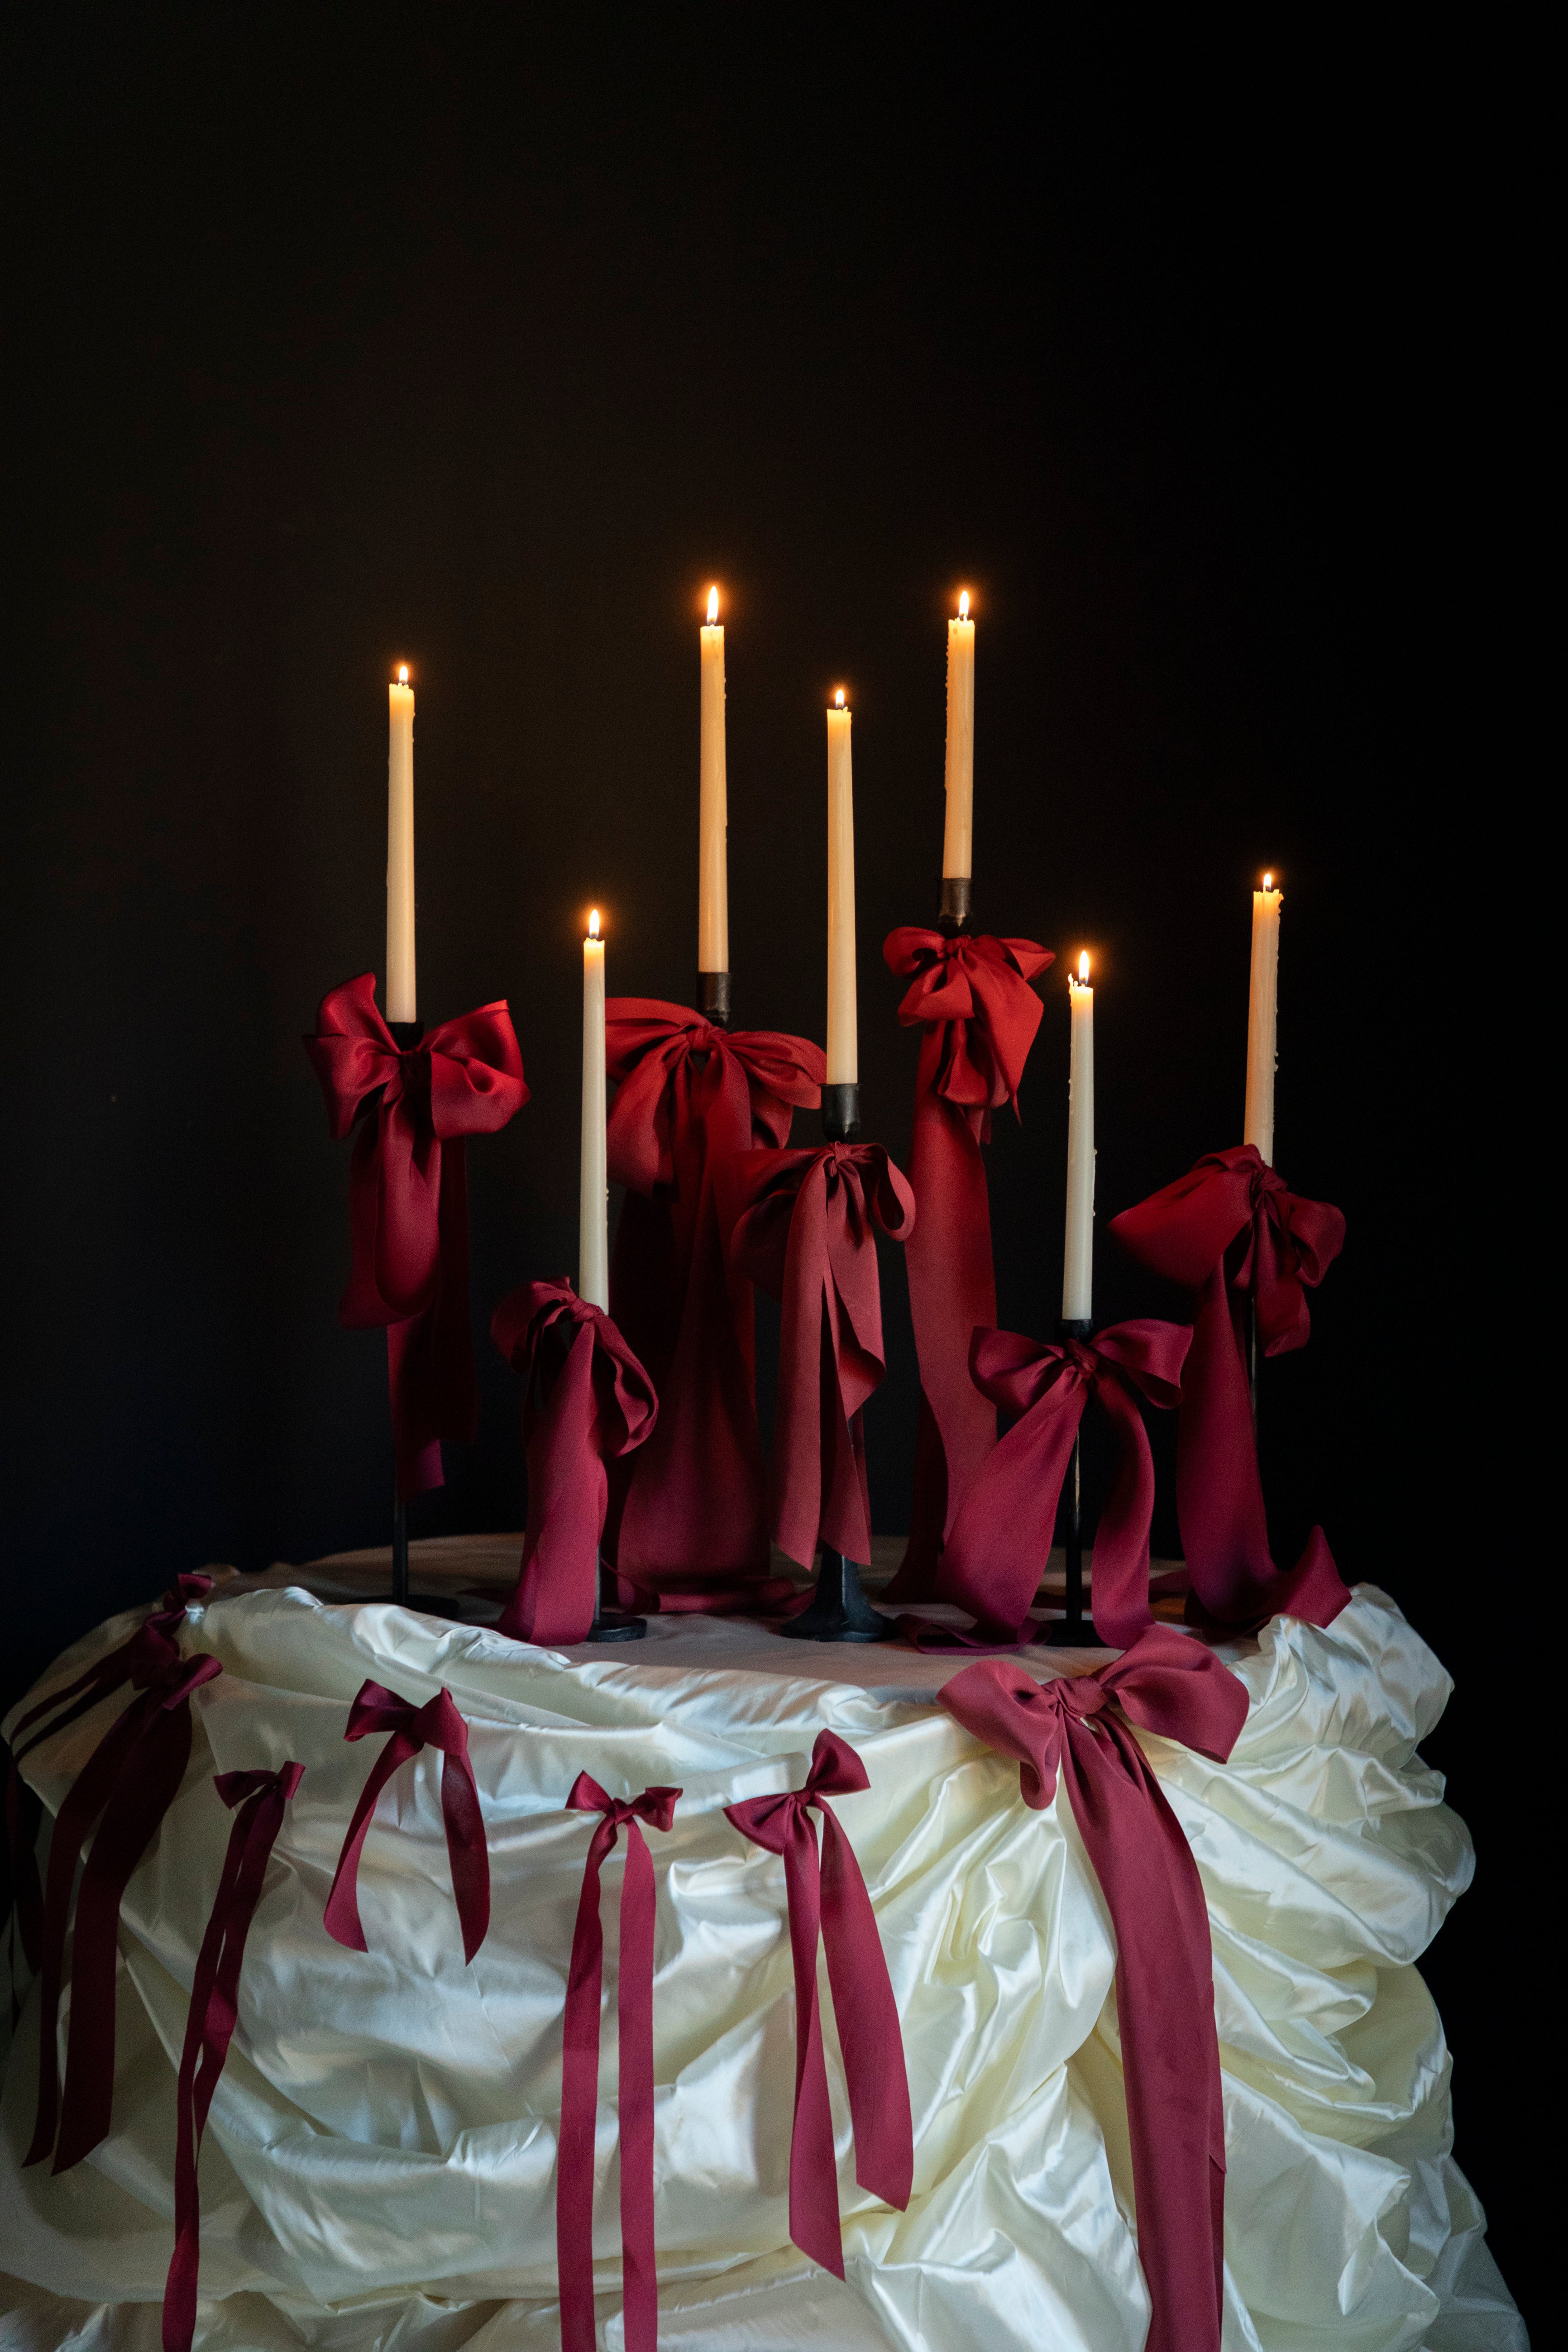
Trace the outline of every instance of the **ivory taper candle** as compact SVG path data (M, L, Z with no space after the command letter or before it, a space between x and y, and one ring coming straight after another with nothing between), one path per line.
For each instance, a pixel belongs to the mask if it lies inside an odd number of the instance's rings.
M700 973L729 971L727 877L727 794L724 629L718 620L719 596L716 585L709 593L706 625L700 630L700 849L699 937L698 969Z
M948 647L943 878L971 877L973 869L973 808L974 717L974 622L969 616L970 595L965 590L960 595L959 616L948 623Z
M590 912L588 932L584 941L584 1001L580 1192L580 1242L578 1295L607 1313L609 1299L607 1190L605 997L605 950L596 908Z
M853 800L850 711L845 705L844 688L838 688L827 711L827 955L826 1082L830 1085L858 1083L858 1044Z
M1086 950L1079 955L1078 979L1069 976L1070 1031L1069 1094L1066 1217L1062 1315L1064 1321L1087 1321L1092 1318L1093 1194L1095 1186L1093 988L1089 982L1089 960Z
M406 665L402 665L389 689L388 847L386 878L385 1019L410 1023L416 1018L413 732L415 704Z
M1255 1145L1265 1163L1273 1163L1275 1086L1277 1061L1277 1001L1281 891L1274 886L1272 873L1265 873L1261 888L1254 891L1244 1142Z

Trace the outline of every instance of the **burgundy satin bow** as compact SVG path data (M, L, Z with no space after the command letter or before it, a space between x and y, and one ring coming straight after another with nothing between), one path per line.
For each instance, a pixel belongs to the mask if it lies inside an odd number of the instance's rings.
M910 1533L903 1561L889 1592L895 1599L931 1598L939 1591L938 1561L968 1487L996 1441L994 1410L967 1377L972 1333L997 1319L984 1145L990 1140L992 1111L1016 1100L1025 1064L1041 1017L1041 1002L1028 983L1053 963L1054 955L1031 940L988 936L950 938L916 927L900 927L884 942L889 969L912 982L898 1011L901 1024L923 1028L916 1078L910 1176L920 1214L907 1257L910 1306L921 1370L921 1397Z
M658 1401L647 1375L607 1315L578 1297L570 1282L561 1279L524 1284L499 1306L490 1324L492 1341L524 1381L523 1425L528 1479L528 1514L519 1584L500 1621L500 1630L513 1638L543 1644L576 1643L585 1639L593 1622L598 1591L599 1547L608 1502L605 1461L621 1457L647 1441L658 1416Z
M943 1686L939 1699L972 1736L1019 1763L1022 1798L1037 1811L1051 1803L1059 1772L1110 1915L1117 1947L1117 2007L1132 2160L1138 2251L1153 2306L1145 2352L1220 2352L1225 2141L1209 1924L1204 1890L1189 1845L1130 1726L1135 1724L1220 1762L1228 1757L1247 1715L1246 1690L1196 1639L1152 1625L1118 1663L1093 1676L1064 1677L1041 1687L1015 1663L993 1658L968 1666Z
M479 1795L468 1753L468 1727L445 1687L418 1709L385 1687L367 1678L353 1703L344 1738L352 1742L384 1731L392 1734L375 1761L353 1813L324 1912L326 1930L342 1945L360 1952L368 1949L359 1912L357 1879L360 1860L380 1790L404 1763L429 1747L442 1753L441 1800L451 1879L468 1964L483 1943L489 1921L489 1879L487 1847Z
M1177 1504L1186 1569L1202 1613L1219 1624L1251 1626L1279 1612L1327 1625L1349 1600L1321 1528L1314 1528L1294 1569L1282 1574L1270 1555L1252 1420L1246 1354L1246 1305L1249 1293L1256 1300L1259 1338L1268 1356L1304 1346L1310 1328L1304 1287L1319 1284L1342 1244L1346 1225L1338 1209L1295 1197L1251 1145L1206 1155L1184 1177L1111 1221L1110 1230L1138 1261L1199 1293L1178 1429Z
M630 1801L614 1800L584 1771L565 1799L567 1810L601 1813L590 1841L574 1927L563 2019L562 2114L557 2171L557 2234L562 2352L595 2352L593 2232L595 2132L599 2065L603 1947L600 1910L600 1873L625 1824L627 1845L619 1915L618 2085L624 2341L626 2352L657 2352L658 2297L654 2223L654 2077L652 2008L656 1893L652 1859L639 1823L668 1831L681 1790L655 1785Z
M277 1770L237 1770L216 1776L214 1785L225 1806L237 1810L217 1891L197 1958L177 2081L177 2131L175 2166L175 2243L165 2285L162 2333L163 2352L189 2352L194 2340L199 2268L199 2154L210 2107L237 2024L238 1984L246 1945L284 1811L303 1777L304 1765L289 1761Z
M110 2131L115 2061L115 1983L121 1897L181 1786L193 1742L189 1702L195 1690L222 1673L218 1660L209 1655L183 1659L169 1633L149 1619L129 1645L130 1679L139 1694L109 1727L61 1804L53 1832L41 1926L38 2096L35 2129L24 2164L38 2163L54 2148L53 2172L62 2173L98 2146ZM57 2028L72 1883L81 1850L95 1823L98 1828L80 1878L71 1948L71 1998L63 2098L58 2075Z
M907 2208L912 2184L912 2126L900 2025L875 1916L856 1856L826 1799L870 1786L860 1757L838 1736L825 1729L816 1738L808 1778L800 1790L748 1800L723 1809L742 1835L784 1858L795 1994L796 2066L790 2163L790 2233L795 2243L825 2267L844 2278L833 2127L818 2004L816 1959L819 1937L825 1950L845 2069L858 2185L901 2210ZM810 1810L823 1816L821 1856Z
M875 1227L901 1241L915 1223L915 1202L910 1187L881 1146L837 1144L812 1150L752 1152L728 1162L720 1181L734 1222L731 1260L735 1268L784 1302L771 1486L774 1537L785 1555L809 1568L820 1541L862 1565L870 1560L870 1531L860 1411L885 1374Z
M1126 1647L1151 1622L1149 1603L1150 1530L1154 1496L1153 1462L1137 1399L1168 1409L1177 1404L1191 1334L1184 1326L1143 1319L1111 1327L1084 1343L1071 1339L1054 1346L1001 1330L976 1331L969 1352L973 1379L993 1403L1017 1417L988 1458L967 1493L942 1558L942 1593L972 1612L978 1622L973 1638L929 1626L919 1629L922 1647L938 1648L1026 1641L1034 1629L1025 1620L1050 1551L1061 1487L1085 1408L1093 1397L1111 1424L1117 1445L1117 1469L1099 1521L1093 1550L1092 1612L1097 1635L1109 1647Z
M338 1313L345 1328L386 1328L399 1495L404 1498L442 1483L440 1439L472 1437L478 1407L468 1316L466 1138L500 1130L529 1098L518 1044L505 1002L495 1003L429 1030L414 1049L401 1050L374 1004L374 976L367 972L327 993L318 1012L318 1033L303 1040L321 1084L335 1139L358 1129L350 1167L352 1269Z

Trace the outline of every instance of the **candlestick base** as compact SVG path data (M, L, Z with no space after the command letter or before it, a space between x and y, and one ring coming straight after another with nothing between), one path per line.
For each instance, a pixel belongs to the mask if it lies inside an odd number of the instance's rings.
M968 930L971 912L972 878L968 877L943 877L937 928L943 936L955 937Z
M727 1028L731 1015L731 974L728 971L716 972L698 971L696 1008L714 1025Z
M395 1489L392 1553L392 1603L451 1622L468 1622L460 1596L410 1591L409 1580L406 1506L397 1499Z
M858 1082L825 1084L822 1090L822 1125L825 1139L830 1143L858 1141L860 1133L859 1094Z
M584 1639L590 1643L620 1643L639 1640L646 1637L647 1628L646 1617L616 1610L606 1610L603 1604L602 1570L600 1582L595 1586L595 1612L590 1630Z
M893 1639L897 1629L894 1622L871 1607L860 1587L858 1565L826 1546L822 1547L816 1592L809 1608L779 1627L784 1638L822 1642L874 1643Z

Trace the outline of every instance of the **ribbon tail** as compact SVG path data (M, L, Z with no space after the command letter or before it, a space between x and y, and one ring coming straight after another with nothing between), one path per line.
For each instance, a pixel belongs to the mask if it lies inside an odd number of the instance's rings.
M597 1591L599 1546L605 1516L607 1487L605 1467L594 1441L598 1412L593 1381L595 1332L586 1323L577 1332L527 1445L528 1515L519 1586L500 1620L500 1630L512 1638L547 1645L584 1641L593 1622Z
M1138 1405L1113 1374L1098 1381L1096 1392L1116 1435L1118 1452L1112 1486L1100 1513L1093 1545L1090 1605L1096 1633L1107 1646L1126 1650L1152 1622L1149 1590L1150 1535L1155 1492L1153 1464L1147 1433Z
M934 1598L947 1513L947 1464L940 1431L923 1386L919 1400L910 1534L900 1565L884 1590L883 1599L898 1602Z
M804 1804L795 1806L784 1850L787 1913L795 1994L795 2088L789 2169L790 2238L802 2251L840 2279L845 2276L838 2208L837 2165L817 1988L817 1954L821 1926L821 1877L816 1829Z
M855 2148L856 2178L859 2185L900 2210L907 2210L913 2176L912 2122L900 2023L872 1906L853 1847L830 1810L825 1806L821 1869L823 1941L845 2069Z
M359 1864L379 1794L399 1765L416 1751L402 1733L394 1732L374 1762L353 1812L324 1910L323 1922L328 1933L345 1948L361 1951L368 1950L359 1909L357 1882Z
M656 1891L652 1858L638 1822L627 1822L627 1845L620 1908L620 1945L617 2002L619 2038L618 2084L624 2339L626 2352L658 2352L658 2284L655 2252L653 1989Z
M1048 1563L1060 1493L1087 1398L1088 1389L1075 1379L1072 1391L1057 1402L1057 1388L1024 1414L996 1444L965 1497L942 1562L940 1596L970 1610L984 1640L1016 1641Z
M441 1798L449 1867L467 1965L471 1962L487 1936L490 1914L490 1887L487 1843L477 1787L467 1754L447 1753L442 1761Z
M603 1958L603 1940L599 1912L601 1866L616 1838L614 1824L605 1819L596 1824L589 1847L574 1927L563 2013L562 2105L557 2168L556 2228L562 2352L595 2352L593 2234L595 2122L597 2101Z

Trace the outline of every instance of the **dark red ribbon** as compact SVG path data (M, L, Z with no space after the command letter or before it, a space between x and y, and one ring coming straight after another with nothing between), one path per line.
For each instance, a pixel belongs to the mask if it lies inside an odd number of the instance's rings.
M429 1030L416 1048L401 1050L374 1004L374 976L367 972L329 992L319 1008L318 1033L303 1040L321 1087L334 1139L342 1140L357 1127L350 1176L353 1267L338 1314L345 1328L385 1328L399 1493L404 1499L443 1482L439 1442L475 1434L477 1395L468 1315L466 1138L500 1130L530 1097L507 1004L501 1000Z
M236 1770L214 1777L223 1804L237 1811L217 1891L196 1962L177 2083L177 2131L175 2166L175 2243L164 2289L162 2335L163 2352L189 2352L194 2340L199 2268L199 2154L210 2107L237 2021L238 1984L246 1945L284 1811L303 1777L304 1765L290 1761L277 1770Z
M855 1853L826 1801L829 1795L861 1791L870 1785L860 1758L839 1736L825 1729L816 1738L808 1779L801 1790L742 1801L724 1810L741 1834L784 1859L795 1993L796 2067L790 2166L790 2233L800 2249L841 2278L845 2277L837 2198L836 2157L817 1989L817 1947L823 1942L841 2047L855 2146L856 2179L861 2187L900 2210L907 2208L912 2185L912 2124L900 2020L871 1903ZM809 1810L816 1808L824 1822L821 1853Z
M1052 963L1055 956L1031 940L984 936L952 938L916 927L900 927L888 935L883 952L891 971L912 982L898 1011L900 1024L923 1028L917 1070L910 1174L920 1215L907 1255L910 1306L921 1370L921 1397L910 1540L889 1595L901 1601L938 1596L940 1554L970 1484L995 1442L995 1412L967 1377L972 1333L997 1320L984 1145L990 1140L992 1111L1016 1102L1024 1067L1041 1017L1042 1003L1028 983Z
M619 1915L618 2085L624 2341L626 2352L657 2352L658 2295L654 2222L654 2074L652 2014L656 1890L652 1859L639 1823L668 1831L681 1790L654 1786L629 1801L613 1800L589 1774L580 1773L565 1802L568 1810L600 1813L590 1842L574 1927L563 2019L562 2111L557 2170L557 2234L562 2352L593 2352L596 2342L594 2294L593 2210L603 1958L600 1895L601 1869L626 1825L627 1845Z
M503 1634L542 1644L580 1643L592 1628L598 1591L600 1543L608 1503L605 1461L621 1457L647 1440L659 1409L650 1380L608 1316L578 1297L570 1282L561 1279L524 1284L499 1306L490 1324L492 1341L524 1381L523 1423L528 1481L528 1514L519 1584L499 1623Z
M1205 1157L1184 1177L1111 1221L1110 1230L1138 1261L1199 1294L1184 1385L1177 1445L1177 1506L1186 1570L1202 1614L1225 1626L1250 1626L1279 1612L1321 1625L1330 1622L1349 1599L1321 1528L1314 1528L1294 1569L1281 1573L1271 1558L1253 1426L1246 1352L1247 1301L1256 1300L1259 1340L1267 1356L1304 1346L1310 1329L1305 1288L1319 1284L1344 1242L1344 1219L1340 1210L1297 1197L1249 1144Z
M1023 1801L1038 1811L1052 1801L1059 1771L1110 1912L1117 1947L1117 2007L1135 2191L1138 2251L1153 2307L1145 2352L1220 2352L1225 2144L1209 1923L1204 1890L1190 1848L1130 1725L1179 1742L1219 1762L1227 1758L1247 1716L1244 1686L1194 1637L1152 1625L1117 1664L1097 1674L1037 1685L1016 1663L992 1658L969 1665L942 1688L940 1700L971 1734L1005 1756L1018 1759Z
M608 1128L609 1176L627 1187L612 1263L611 1307L618 1328L653 1381L662 1408L651 1441L613 1474L608 1548L622 1579L621 1598L710 1605L741 1593L755 1607L769 1562L763 1463L755 1414L752 1302L747 1284L729 1272L713 1172L731 1154L787 1142L793 1109L819 1104L825 1057L809 1041L774 1032L728 1033L683 1007L654 1000L612 999L607 1007L608 1076L618 1084Z
M1100 1517L1093 1547L1092 1612L1096 1633L1108 1647L1126 1648L1149 1624L1150 1531L1154 1496L1153 1465L1138 1399L1166 1409L1177 1404L1191 1334L1185 1326L1143 1319L1110 1327L1089 1340L1049 1345L999 1329L974 1333L970 1358L973 1378L992 1403L1016 1417L970 1486L942 1558L942 1592L973 1612L978 1623L971 1637L909 1619L922 1648L1008 1645L1030 1639L1036 1629L1026 1620L1052 1545L1061 1488L1084 1412L1093 1397L1110 1423L1118 1450L1112 1486Z
M418 1709L385 1687L367 1678L353 1701L343 1738L352 1742L384 1731L391 1735L374 1765L353 1813L325 1908L324 1924L336 1941L353 1950L368 1949L358 1906L358 1866L378 1796L395 1770L428 1746L442 1753L441 1801L452 1885L461 1929L466 1963L470 1962L483 1942L489 1921L489 1878L486 1839L477 1788L468 1754L468 1727L445 1687Z
M61 1804L52 1837L41 1927L38 2097L35 2130L24 2164L38 2163L54 2149L53 2172L64 2172L100 2144L110 2127L115 2059L115 1983L121 1899L182 1783L193 1738L188 1702L195 1690L220 1674L219 1661L207 1654L184 1659L165 1631L149 1620L130 1645L130 1678L139 1694L109 1727ZM83 1844L97 1824L78 1894L71 1951L71 1999L63 2098L59 2081L57 2031L72 1885Z
M915 1202L910 1188L881 1146L837 1144L812 1150L755 1151L728 1162L720 1179L732 1225L731 1265L783 1302L779 1378L770 1483L774 1538L788 1557L810 1567L819 1540L860 1564L870 1560L870 1528L860 1411L885 1374L875 1227L901 1241L915 1223Z

